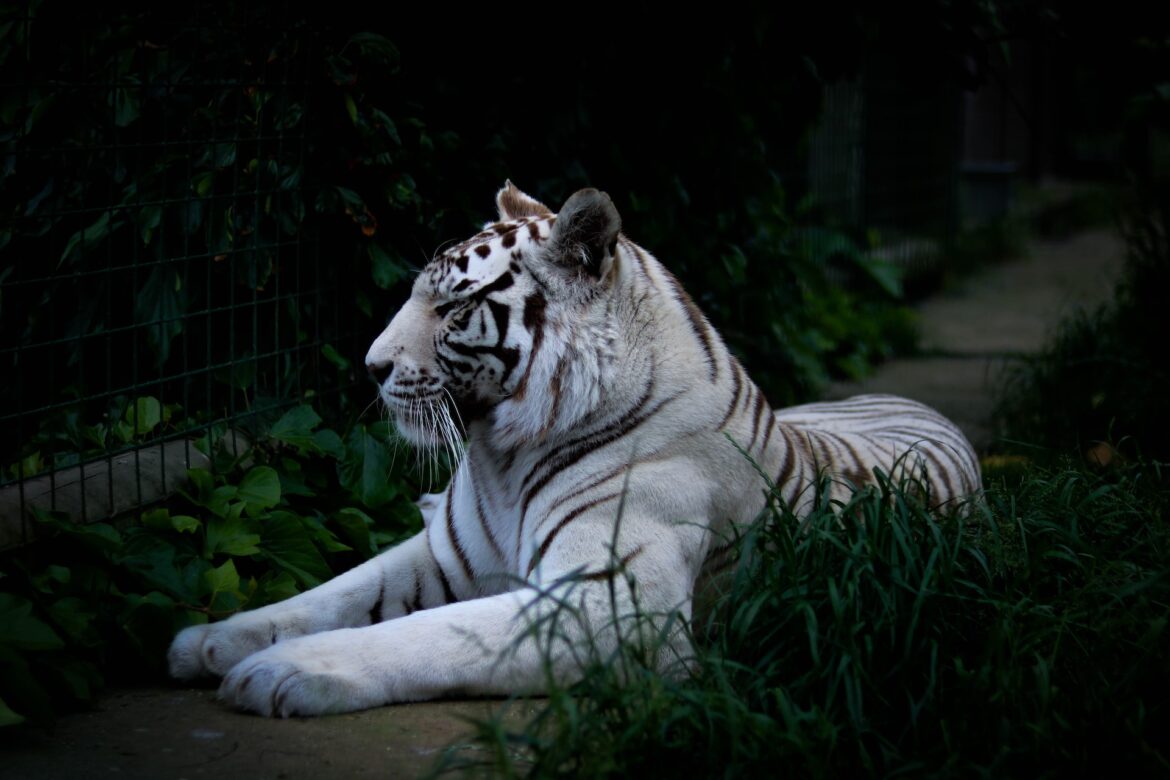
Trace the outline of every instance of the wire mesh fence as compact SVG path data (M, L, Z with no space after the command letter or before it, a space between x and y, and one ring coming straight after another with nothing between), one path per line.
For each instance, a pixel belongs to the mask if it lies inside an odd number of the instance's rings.
M64 5L29 0L0 23L0 549L28 537L30 510L63 511L80 521L119 515L171 493L190 466L227 467L285 406L309 401L352 411L356 397L364 407L371 397L359 364L367 342L410 276L402 256L460 235L486 212L470 205L517 167L536 165L518 157L515 149L544 149L554 193L592 176L631 184L638 176L666 183L629 198L640 229L659 236L687 285L741 266L709 262L729 241L774 244L793 237L740 223L753 202L783 211L778 176L794 202L807 193L818 202L830 226L823 249L811 253L831 266L834 248L861 246L871 256L905 266L921 255L937 256L955 230L960 121L957 89L904 84L872 63L858 75L821 86L821 120L809 137L807 162L752 121L725 121L709 160L665 156L631 172L626 147L617 148L636 127L611 129L596 144L614 150L588 156L577 150L597 136L601 124L577 120L623 112L602 111L585 89L559 107L547 129L516 118L513 106L452 75L458 68L424 42L401 40L402 55L378 34L356 32L365 19L332 20L335 30L286 3L129 4L66 14ZM792 348L760 353L789 361L795 375L812 377L821 363L863 360L839 322ZM703 301L747 357L762 325L789 337L784 305L741 324L726 294L715 304ZM781 127L813 122L800 90L773 93L773 103L756 109ZM771 244L752 268L779 280L775 266L803 263L800 241L780 252ZM724 90L740 83L722 65L704 71ZM876 273L879 294L897 298L893 276ZM523 100L521 117L541 119L544 108ZM683 239L675 226L705 216ZM690 197L707 196L706 212L698 216ZM723 183L709 189L730 194L712 199L703 176ZM400 59L416 63L409 76L398 77ZM669 104L636 115L646 124ZM625 96L640 108L646 98L635 90ZM787 67L764 56L759 67ZM837 301L841 293L827 288L821 297ZM798 124L781 109L790 100Z
M64 510L80 520L109 516L160 497L190 465L214 464L216 447L238 448L258 421L297 399L341 393L353 385L352 356L361 349L352 306L339 305L352 290L352 245L333 242L325 255L320 220L314 218L304 177L314 76L304 68L316 39L307 25L288 25L280 7L212 14L206 5L179 14L145 13L124 29L111 27L122 17L92 11L73 18L53 17L51 35L39 3L29 3L0 32L4 95L0 189L7 217L0 225L0 360L6 379L0 386L0 513L4 515L2 546L24 538L28 509Z

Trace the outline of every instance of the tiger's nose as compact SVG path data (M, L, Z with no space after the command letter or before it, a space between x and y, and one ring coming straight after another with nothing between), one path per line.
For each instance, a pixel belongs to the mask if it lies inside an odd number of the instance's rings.
M380 386L382 385L392 372L394 365L392 361L384 363L373 362L367 363L367 368L369 376Z

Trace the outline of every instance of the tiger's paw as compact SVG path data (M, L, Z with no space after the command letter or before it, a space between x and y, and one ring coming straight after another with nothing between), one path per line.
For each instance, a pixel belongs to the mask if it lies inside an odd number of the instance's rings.
M221 683L218 694L221 700L238 709L251 711L267 716L289 717L318 715L358 710L385 704L385 698L369 678L369 671L354 663L352 653L344 653L344 643L333 642L327 635L315 635L274 646L250 656L231 669Z
M276 628L270 621L242 615L237 618L219 623L194 626L183 629L173 640L168 653L168 665L171 676L181 680L191 680L210 676L221 677L245 658L277 642L280 637Z

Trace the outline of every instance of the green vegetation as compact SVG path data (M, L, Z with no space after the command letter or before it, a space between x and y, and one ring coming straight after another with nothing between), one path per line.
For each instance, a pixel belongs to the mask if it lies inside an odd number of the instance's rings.
M1125 224L1128 248L1127 264L1112 301L1093 311L1078 313L1063 324L1049 345L1010 377L997 413L1003 437L1023 445L1029 456L1036 457L1035 443L1063 453L1075 450L1103 466L1114 461L1116 455L1170 460L1170 370L1165 362L1166 321L1165 302L1170 290L1170 194L1149 195L1141 208L1132 210Z
M191 469L188 489L166 505L145 510L133 523L82 525L60 515L41 513L35 522L38 542L0 559L0 726L29 719L43 723L56 712L91 701L105 680L137 681L163 677L166 648L177 629L284 599L344 571L421 528L421 519L410 498L421 489L410 452L396 453L397 443L386 440L386 425L355 426L343 437L325 426L312 408L303 404L284 412L254 446L233 453L222 426L197 444L211 456L214 471Z
M887 479L840 506L821 505L804 524L775 505L740 542L741 562L697 630L694 671L678 681L648 671L654 645L631 641L614 654L587 654L579 684L554 688L530 719L498 718L477 724L475 750L452 748L441 768L478 768L494 774L551 777L653 776L756 777L789 771L801 776L892 775L1062 776L1104 767L1143 774L1170 769L1170 757L1158 747L1170 719L1170 659L1164 649L1170 606L1170 497L1163 469L1152 463L1103 478L1071 466L1033 471L1014 485L993 477L984 502L971 504L968 514L937 517Z

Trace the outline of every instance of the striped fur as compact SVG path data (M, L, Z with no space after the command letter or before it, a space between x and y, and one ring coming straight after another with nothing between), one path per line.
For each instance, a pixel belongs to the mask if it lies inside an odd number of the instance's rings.
M608 614L631 610L629 580L610 576L619 566L632 575L643 611L690 615L694 584L721 564L728 530L752 521L764 506L768 475L797 514L808 511L820 476L834 476L834 497L845 497L849 485L872 481L874 468L918 479L933 503L959 501L980 489L979 466L970 446L953 424L921 404L888 395L774 411L677 280L650 255L620 234L620 219L608 196L590 189L576 193L556 215L509 184L497 196L501 220L436 257L418 277L409 300L371 347L366 360L401 434L422 447L464 452L447 490L424 499L426 529L404 544L306 594L217 624L185 630L176 639L169 658L175 676L225 675L220 694L235 706L268 714L317 714L460 693L497 694L538 691L545 680L540 650L524 631L556 602L546 592L579 608L568 640L616 641ZM557 675L572 676L567 654L555 654Z

